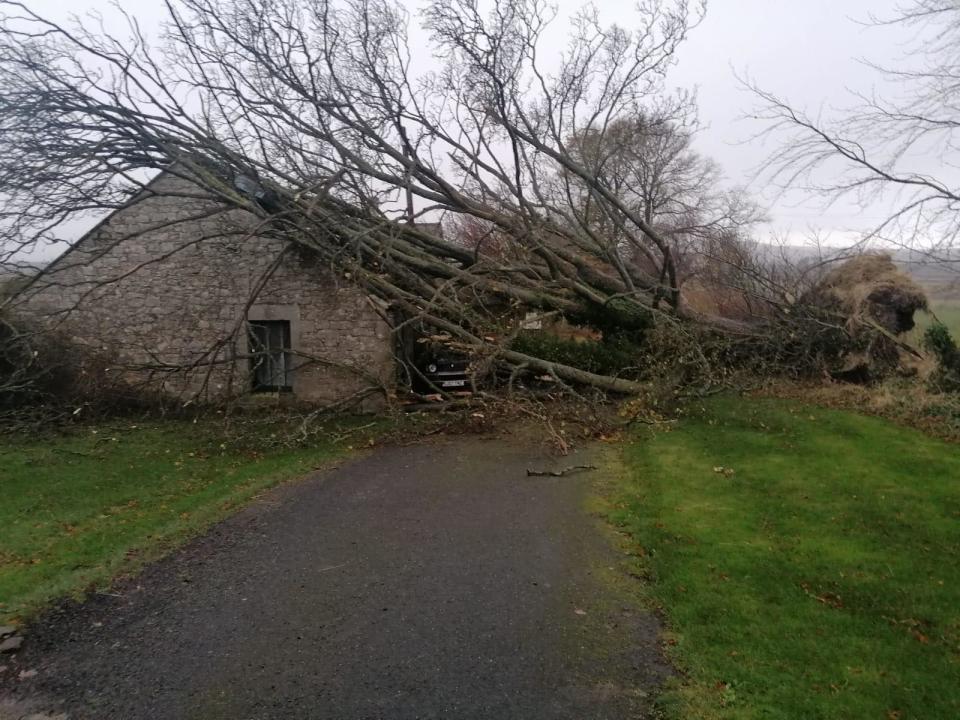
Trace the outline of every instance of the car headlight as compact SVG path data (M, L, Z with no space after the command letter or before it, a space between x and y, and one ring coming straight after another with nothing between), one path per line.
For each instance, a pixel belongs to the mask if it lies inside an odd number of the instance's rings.
M437 372L437 368L438 369L436 364L429 364L427 368L428 372L433 373Z

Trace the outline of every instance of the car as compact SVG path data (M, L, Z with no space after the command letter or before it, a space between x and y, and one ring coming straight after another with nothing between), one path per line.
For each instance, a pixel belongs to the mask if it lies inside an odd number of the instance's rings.
M430 354L419 365L419 370L430 383L440 390L459 391L470 389L469 370L469 362L467 358L451 354L442 354L434 355Z
M456 348L450 335L432 332L430 328L414 321L402 323L398 339L398 353L404 360L404 365L407 370L406 376L411 383L414 393L422 395L432 395L440 391L451 393L467 393L473 391L471 373L471 358L469 354Z

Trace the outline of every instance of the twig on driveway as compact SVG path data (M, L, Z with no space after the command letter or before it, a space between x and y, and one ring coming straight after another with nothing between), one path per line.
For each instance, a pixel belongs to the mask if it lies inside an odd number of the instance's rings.
M544 476L557 477L561 477L580 471L595 470L598 468L593 465L574 465L560 471L543 471L527 469L527 477L540 477Z
M352 435L376 425L376 422L372 422L367 424L350 429L332 438L332 443L338 443L344 441Z

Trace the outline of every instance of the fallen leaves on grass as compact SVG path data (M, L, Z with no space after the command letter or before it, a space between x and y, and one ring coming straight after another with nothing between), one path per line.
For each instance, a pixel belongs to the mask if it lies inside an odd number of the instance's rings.
M842 599L837 593L827 592L818 593L812 589L808 583L801 583L800 586L806 594L821 603L834 609L843 609L844 605Z
M912 637L920 643L924 645L929 645L932 639L928 636L930 623L918 619L910 618L899 620L892 618L886 618L891 625L896 626L905 627Z

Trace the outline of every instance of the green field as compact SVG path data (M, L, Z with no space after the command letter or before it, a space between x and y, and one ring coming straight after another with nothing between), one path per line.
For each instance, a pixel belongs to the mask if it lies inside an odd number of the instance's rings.
M331 440L317 442L313 447L259 452L239 449L223 443L216 423L163 422L146 425L116 425L85 429L68 436L29 440L0 439L0 624L26 619L54 599L108 584L117 574L132 571L211 525L266 488L287 479L295 478L346 453L346 449Z
M948 327L954 337L960 340L960 300L933 300L931 304L931 309L938 319ZM923 332L933 321L932 315L925 313L918 313L916 317L917 327L910 335L910 343L918 345L922 339Z
M630 536L656 604L662 608L670 630L669 651L684 674L662 697L669 718L803 719L950 720L960 717L960 474L960 448L877 419L781 401L720 398L695 411L668 431L638 433L625 451L624 480L611 516Z
M939 319L942 322L949 328L955 337L960 337L960 301L940 301L933 304L932 309Z

